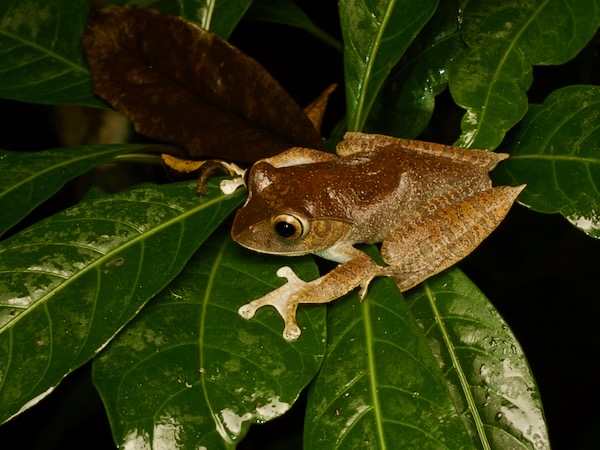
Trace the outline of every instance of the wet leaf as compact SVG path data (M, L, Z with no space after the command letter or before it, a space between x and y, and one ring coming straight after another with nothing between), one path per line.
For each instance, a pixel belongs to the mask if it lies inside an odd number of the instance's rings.
M333 302L328 315L329 343L324 363L315 383L310 387L305 430L305 448L387 448L402 449L429 448L500 449L509 448L550 449L538 390L521 348L509 328L490 303L458 269L450 269L428 280L409 292L404 300L391 280L379 279L374 282L365 301L361 303L355 294Z
M142 149L148 147L140 145L96 145L91 146L64 148L32 153L4 151L0 150L0 172L2 176L0 180L0 208L3 212L0 224L0 236L36 207L55 193L68 181L100 164L110 161L118 155Z
M249 300L271 290L284 281L274 276L282 259L250 252L232 242L226 226L218 237L213 235L192 258L184 270L110 345L94 363L94 380L106 405L116 442L126 449L134 443L140 448L157 448L169 442L168 448L229 448L243 437L251 424L272 419L286 412L318 370L324 350L324 331L325 307L303 308L298 319L305 328L301 339L293 343L286 342L281 336L281 320L275 311L262 311L251 321L244 320L237 313L238 308ZM302 275L314 278L317 274L312 258L295 258L289 260Z
M28 102L52 104L76 104L103 107L102 103L95 98L91 89L89 72L86 66L77 37L83 33L89 9L85 1L57 0L53 1L29 0L3 0L0 4L0 71L2 78L0 85L0 97ZM69 9L68 21L61 15L61 11Z
M194 183L187 182L158 186L146 186L114 195L92 198L33 226L0 244L0 372L2 376L0 387L0 418L2 422L32 405L51 392L64 376L94 357L111 338L130 320L134 317L145 303L175 277L198 247L227 215L243 200L244 192L240 191L232 196L223 196L213 183L206 197L196 197Z
M424 332L444 374L448 388L454 399L455 406L464 423L464 428L470 435L474 448L503 449L550 449L540 394L521 347L510 329L489 301L463 273L454 268L428 280L407 295L406 299L410 308Z
M310 387L305 426L305 448L316 449L342 448L397 449L442 448L475 448L456 409L444 376L418 322L416 321L392 279L378 279L371 285L367 299L361 303L355 293L333 302L328 315L329 342L326 357L315 383Z
M394 66L420 30L434 13L438 0L375 0L368 2L356 0L344 0L339 2L341 24L344 43L344 66L347 104L348 130L361 131L375 98L393 66Z
M600 24L600 6L597 2L567 1L522 2L517 0L505 1L478 0L467 2L462 23L462 35L468 47L455 58L449 74L450 89L455 102L467 110L462 121L462 135L456 146L493 149L499 145L507 131L522 119L527 110L527 100L526 93L532 81L532 65L561 64L573 58L591 38Z
M567 87L556 91L547 98L543 105L534 105L524 119L518 131L502 150L511 153L511 157L499 167L495 174L500 182L527 183L527 187L519 198L520 202L537 211L547 213L559 213L576 226L593 237L600 237L600 87L579 85Z
M214 34L203 30L179 18L166 16L152 10L140 9L116 8L97 11L91 18L82 42L92 71L95 92L130 119L141 134L157 139L180 144L194 157L216 157L227 160L250 161L278 153L294 145L321 148L320 136L301 109L283 89L260 65Z
M448 69L451 59L462 47L462 42L458 31L459 5L454 1L447 0L440 3L434 15L419 34L389 76L376 99L365 126L365 131L409 138L416 138L429 123L435 106L435 97L446 88L448 80Z

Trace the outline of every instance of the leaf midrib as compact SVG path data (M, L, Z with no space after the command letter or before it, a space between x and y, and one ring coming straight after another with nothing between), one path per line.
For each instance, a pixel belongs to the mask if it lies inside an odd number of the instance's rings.
M375 362L374 345L374 333L372 324L368 296L361 304L363 318L366 346L367 353L368 371L369 385L372 401L377 431L377 435L379 440L379 449L384 450L387 448L384 436L384 431L381 407L379 399L379 391L377 381L377 371Z
M520 155L518 154L516 155L511 155L510 160L540 160L553 162L560 161L571 162L575 162L585 164L600 164L600 158L582 157L577 157L572 155L542 154L524 154Z
M42 46L31 41L26 40L19 36L9 32L5 31L0 31L0 36L4 36L22 44L30 47L51 58L56 60L73 69L73 71L82 74L87 74L89 73L83 66L79 65L63 56Z
M28 176L13 184L7 189L0 191L0 201L6 195L20 188L25 184L32 182L35 180L48 173L81 161L108 156L121 150L128 149L128 152L138 150L136 149L147 147L146 145L133 146L130 144L124 144L126 145L111 146L103 150L81 156L64 159L60 162L49 166ZM74 152L83 150L87 147L74 147L69 149L69 150ZM36 153L23 155L25 157L32 155ZM56 155L57 158L60 155Z
M456 354L452 340L444 322L442 315L437 306L434 296L426 281L423 286L427 300L429 304L436 324L440 331L446 348L448 352L454 369L459 380L461 390L466 401L481 443L484 450L493 450L485 432L485 426L477 408L475 400L470 389L470 386L457 354Z
M213 289L216 277L222 261L225 250L228 244L228 240L224 240L220 247L209 272L201 308L199 330L198 342L200 377L203 395L208 408L218 430L219 426L217 415L208 396L208 387L207 389L205 372L202 370L205 368L204 359L204 345L206 326L207 311L209 302ZM229 439L228 444L232 443Z
M79 278L84 276L90 271L102 266L104 262L112 260L115 255L139 243L143 243L149 238L180 222L187 220L190 216L194 215L208 207L226 200L235 195L239 195L241 191L237 191L230 196L221 195L205 202L156 226L145 232L139 234L132 239L112 249L108 252L92 262L87 266L59 285L39 298L37 301L11 321L6 323L0 330L0 334L15 327L19 321L26 317L29 313L46 304L49 298L53 297L63 289L76 282Z
M395 0L391 0L388 4L374 39L374 44L368 54L368 61L365 67L363 79L364 81L361 85L359 92L355 114L352 125L350 129L358 130L362 129L366 117L362 118L366 94L368 87L372 80L371 75L381 44L383 36L387 28L388 22L391 16L391 12L395 5ZM369 12L371 11L365 5L365 9Z
M499 63L494 71L492 78L493 81L488 84L488 86L485 97L486 101L482 107L480 116L472 138L470 140L470 145L474 142L479 134L483 123L485 123L485 116L490 109L489 104L492 97L492 89L495 85L496 80L500 78L500 74L502 70L506 65L508 57L517 46L523 34L546 6L550 0L545 0L523 24L523 25L509 44L499 61ZM529 61L525 56L525 61L531 66Z

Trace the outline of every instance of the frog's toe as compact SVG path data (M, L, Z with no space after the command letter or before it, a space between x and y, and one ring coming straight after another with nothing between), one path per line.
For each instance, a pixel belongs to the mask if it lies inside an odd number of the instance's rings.
M283 336L286 341L292 341L296 340L300 337L301 333L301 331L298 325L294 322L292 323L288 323L286 324L283 332Z
M242 317L247 320L250 320L255 315L257 308L252 305L252 303L249 303L242 306L238 309L238 314Z
M276 273L278 277L287 279L287 285L290 292L295 292L299 290L307 284L304 280L300 279L295 273L289 266L281 266Z
M392 276L393 272L389 268L382 268L378 272L373 274L360 283L360 288L358 293L360 301L363 301L367 295L370 284L376 277L381 276Z

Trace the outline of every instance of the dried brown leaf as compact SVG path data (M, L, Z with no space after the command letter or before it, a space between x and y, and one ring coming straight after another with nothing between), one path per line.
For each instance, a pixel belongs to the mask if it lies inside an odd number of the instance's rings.
M166 154L162 154L161 157L164 165L169 169L177 173L182 174L186 174L197 173L207 162L207 160L189 160L178 158L172 155Z
M130 119L139 133L152 138L182 145L193 158L215 157L221 159L251 162L280 152L292 146L323 148L320 136L305 113L261 65L219 37L179 18L165 15L153 10L116 7L97 10L91 14L82 42L92 74L95 93Z
M321 130L322 122L323 118L328 102L330 96L336 88L338 86L335 84L331 84L310 104L304 108L304 112L308 117L316 130Z

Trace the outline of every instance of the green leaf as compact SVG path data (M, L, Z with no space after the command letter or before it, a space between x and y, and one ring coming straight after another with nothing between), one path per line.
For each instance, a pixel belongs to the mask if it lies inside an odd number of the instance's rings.
M427 337L429 345L436 355L465 428L470 433L474 448L493 449L550 449L547 431L539 392L521 347L508 326L489 301L463 273L454 268L426 281L407 295L407 302Z
M0 236L45 200L55 193L68 181L80 175L98 165L113 160L116 156L149 147L145 145L95 145L87 146L55 149L39 152L16 152L0 150L0 172L2 176L0 180L0 208L3 212L2 219L0 223Z
M212 184L207 197L199 198L195 192L195 183L187 182L158 186L147 186L113 195L90 199L33 226L0 244L0 400L0 420L4 421L32 405L51 392L64 376L89 360L160 290L179 272L200 244L244 198L243 190L226 197Z
M547 98L543 105L535 105L525 117L518 131L503 150L511 153L511 157L499 167L495 174L498 181L512 184L527 183L527 187L518 199L521 203L537 211L547 213L560 213L573 224L591 236L600 237L600 87L579 85L567 87L556 91Z
M251 4L253 0L220 0L215 2L212 0L205 0L215 4L213 16L209 29L218 34L224 38L228 38Z
M401 60L392 71L376 99L365 127L365 131L409 138L415 138L423 131L430 121L435 105L435 97L446 88L448 80L448 67L452 58L463 46L458 30L459 5L454 1L447 0L441 3L431 19L410 46Z
M343 45L335 38L317 26L297 5L293 0L254 0L245 17L245 19L269 22L287 25L299 28L322 40L336 50L343 51Z
M179 0L178 4L180 8L179 15L194 23L206 29L218 34L223 38L227 39L252 2L252 0Z
M92 93L90 76L80 48L79 39L83 32L90 7L84 1L58 0L49 1L41 0L3 0L0 4L0 72L2 76L0 87L0 97L28 102L51 104L75 104L99 107L106 107ZM68 15L63 12L68 10Z
M283 323L274 309L259 312L251 321L244 321L236 311L244 303L273 289L283 281L274 277L282 259L250 252L232 242L225 226L217 236L213 235L192 258L184 270L110 345L94 363L94 380L108 411L116 443L125 449L135 443L138 448L157 448L171 438L170 448L230 448L243 437L251 423L270 420L286 412L319 368L324 351L325 307L303 308L299 311L299 323L305 327L301 339L290 344L281 337ZM294 258L289 260L302 275L314 278L317 274L312 258Z
M550 449L538 390L521 348L507 325L489 302L458 269L451 269L428 280L408 293L405 302L391 279L375 280L365 301L361 303L355 294L338 300L330 308L328 318L329 341L324 363L316 381L310 388L305 429L305 448L405 448Z
M342 31L344 42L344 65L347 105L348 130L361 131L374 100L390 71L418 33L435 11L438 0L373 0L369 1L349 0L341 0L339 6Z
M361 303L354 293L333 303L328 316L329 343L325 361L316 381L310 388L305 425L305 448L314 449L346 448L350 449L367 448L372 449L473 448L463 423L456 410L444 376L439 368L434 351L430 348L423 332L391 279L378 279L372 283L366 299Z
M499 145L507 131L523 117L527 110L527 99L525 94L532 81L532 65L561 64L573 58L591 38L600 24L600 4L581 0L524 2L518 0L502 1L477 0L468 2L462 22L463 36L468 48L458 55L450 69L449 82L451 93L457 104L467 110L462 121L462 135L456 146L492 149Z

